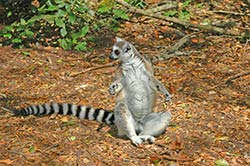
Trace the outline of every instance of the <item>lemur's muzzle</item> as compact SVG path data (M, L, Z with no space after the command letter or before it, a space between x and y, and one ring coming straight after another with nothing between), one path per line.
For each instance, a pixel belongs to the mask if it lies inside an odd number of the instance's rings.
M116 55L112 54L110 54L109 59L113 60L117 60L118 58Z

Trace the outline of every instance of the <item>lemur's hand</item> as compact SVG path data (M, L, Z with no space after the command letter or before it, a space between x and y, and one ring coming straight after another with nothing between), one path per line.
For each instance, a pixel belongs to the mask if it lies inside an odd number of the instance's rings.
M114 95L119 92L122 88L122 87L121 83L115 82L113 82L109 87L109 94Z
M166 95L165 93L166 101L169 102L170 102L172 97L174 96L168 93Z

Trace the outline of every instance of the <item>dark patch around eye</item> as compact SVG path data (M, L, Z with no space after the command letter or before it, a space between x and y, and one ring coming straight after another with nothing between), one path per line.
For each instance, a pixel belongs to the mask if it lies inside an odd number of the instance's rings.
M120 52L119 50L115 50L114 52L117 56L118 54L119 56Z

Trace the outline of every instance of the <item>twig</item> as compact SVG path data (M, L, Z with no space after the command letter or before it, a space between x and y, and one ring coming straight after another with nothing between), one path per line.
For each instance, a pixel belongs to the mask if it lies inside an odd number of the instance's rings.
M90 72L91 71L100 69L115 66L113 65L117 62L116 61L103 65L89 68L79 72L72 73L68 76L73 77L74 77L78 75L83 74L87 72Z
M230 11L226 11L220 10L216 11L216 10L211 12L215 13L226 14L238 16L250 16L250 14L248 13L241 13Z
M162 55L153 57L152 63L153 62L159 61L163 60L166 60L177 57L182 56L188 56L194 53L200 53L200 51L185 51L187 52L181 51L175 51L175 52L168 54L166 52L165 56L164 54Z
M231 81L240 77L242 77L250 74L250 71L245 71L247 72L242 72L237 74L233 76L231 76L224 81L225 84L232 82Z
M235 75L229 77L224 81L210 88L209 90L211 90L221 86L229 83L233 80L238 78L241 77L248 75L250 75L250 71L245 71L247 72L242 72Z
M176 18L172 17L167 17L160 14L156 14L145 11L146 10L139 9L130 5L122 0L114 0L118 3L122 5L127 8L128 8L129 11L132 12L155 18L160 19L178 24L183 26L187 28L197 28L204 31L213 33L214 34L221 34L233 36L241 36L241 33L238 31L231 30L229 29L225 29L213 26L208 25L204 25L196 24L186 21L182 21Z
M198 52L196 51L192 51L184 52L178 51L185 43L189 41L191 37L197 34L203 32L201 31L198 32L195 32L187 35L183 37L176 43L172 46L170 46L165 50L164 51L164 52L160 54L162 55L156 56L154 57L153 62L155 61L164 60L165 60L179 56L186 56L191 54L195 52Z
M7 95L6 95L2 93L0 93L0 98L7 98Z
M1 107L1 109L7 112L14 113L12 111L4 107Z
M244 47L243 52L243 56L247 55L246 54L247 47L250 40L250 39L248 39L245 44Z
M177 6L177 3L173 1L168 1L172 3L167 3L163 5L152 8L146 10L146 12L153 13L157 13L162 11L167 10L174 8L178 7Z
M54 148L58 147L60 145L58 144L54 144L50 146L41 151L43 153Z
M185 43L189 41L191 37L202 32L203 31L198 31L200 32L195 32L187 35L183 37L176 43L174 45L167 48L167 52L170 53L174 52L175 51L179 50L179 48L181 48Z
M161 156L157 156L157 158L168 159L166 160L175 161L193 161L193 159L187 158L183 158L173 157L166 155L159 155Z

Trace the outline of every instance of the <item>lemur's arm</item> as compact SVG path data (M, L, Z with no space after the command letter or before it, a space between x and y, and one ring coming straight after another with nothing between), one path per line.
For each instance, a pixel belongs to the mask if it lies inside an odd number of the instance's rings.
M161 82L157 79L151 74L150 73L149 79L150 87L156 91L163 93L166 98L166 101L170 101L172 96Z
M120 67L119 66L116 70L115 75L115 81L112 82L109 87L109 94L114 95L118 93L122 88L121 80L122 78L122 72Z
M145 65L146 71L147 76L148 74L149 79L150 87L156 91L160 92L164 94L166 98L166 101L170 101L172 96L166 89L164 85L158 80L154 77L153 70L153 66L151 62L147 60L143 57L142 58Z

